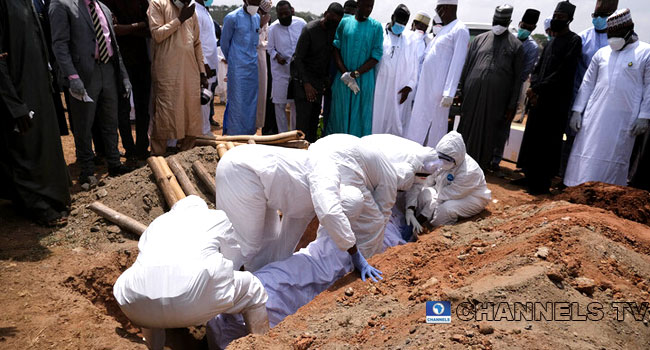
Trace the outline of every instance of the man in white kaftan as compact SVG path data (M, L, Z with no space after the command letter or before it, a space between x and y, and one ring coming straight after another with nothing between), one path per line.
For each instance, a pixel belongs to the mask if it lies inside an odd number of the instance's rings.
M219 58L217 48L217 41L214 24L213 20L204 4L203 0L199 0L196 9L197 18L199 23L200 37L201 44L208 83L211 87L216 82L217 78L217 72L219 64ZM209 103L201 106L202 110L203 122L202 133L205 135L211 133L210 116L210 103L214 103L212 98Z
M409 18L408 9L403 5L399 5L392 16L391 22L387 24L384 29L383 56L378 65L374 95L372 134L390 134L402 137L404 123L410 114L410 105L406 103L409 95L414 91L417 80L417 68L415 50L415 45L411 45L408 35L404 30Z
M636 136L647 132L650 116L650 45L638 40L629 10L625 9L617 12L608 19L608 33L610 45L599 50L594 56L584 78L574 105L570 126L577 134L569 160L564 180L566 186L575 186L590 181L599 181L623 186L627 185L630 159Z
M267 49L271 60L272 88L272 101L275 106L275 112L278 132L284 132L295 129L296 117L296 108L293 99L287 98L291 76L290 73L290 64L296 48L302 30L306 23L302 18L293 16L294 10L287 1L281 1L277 3L278 19L269 28L269 33ZM290 105L291 115L290 114L291 122L287 123L286 108L287 103Z
M449 109L453 102L467 54L470 35L466 26L456 18L457 0L439 0L436 12L443 22L443 27L430 44L425 55L417 91L415 96L412 114L404 137L422 144L434 147L447 131Z

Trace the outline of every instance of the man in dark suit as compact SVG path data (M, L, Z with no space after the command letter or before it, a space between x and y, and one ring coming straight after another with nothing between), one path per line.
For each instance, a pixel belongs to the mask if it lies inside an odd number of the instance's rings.
M85 189L92 187L98 183L94 175L94 168L91 130L96 117L100 125L105 154L110 176L118 176L131 170L121 164L118 148L118 114L118 93L127 96L131 93L131 85L119 51L112 23L112 14L108 8L97 0L52 0L49 10L53 49L59 68L59 78L63 86L69 87L71 96L69 110L74 129L77 162L82 170L79 181Z

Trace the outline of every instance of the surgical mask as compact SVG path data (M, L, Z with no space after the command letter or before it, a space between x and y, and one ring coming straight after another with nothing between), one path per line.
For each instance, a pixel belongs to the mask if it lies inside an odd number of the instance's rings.
M292 17L290 16L285 18L279 19L278 18L279 23L284 26L290 26L292 22Z
M204 4L206 8L211 6L213 2L213 0L207 0L203 2L205 3Z
M608 18L599 16L592 19L592 22L596 30L605 30L607 27L607 19Z
M247 3L246 7L246 11L252 16L256 14L258 12L259 6L248 5Z
M521 28L519 28L517 36L519 40L525 40L530 36L531 32L528 30Z
M567 28L568 24L569 26L570 21L566 20L552 19L551 22L551 27L550 27L553 32L558 32L562 31Z
M550 42L553 38L553 36L547 34L547 40Z
M184 7L185 5L182 1L178 0L173 0L173 4L178 8L180 9Z
M626 42L627 41L623 38L619 37L608 38L608 43L612 50L615 51L620 51L625 46Z
M391 28L392 32L396 35L400 35L404 31L405 27L404 25L398 23L394 23Z
M453 169L454 165L455 165L453 162L443 161L442 166L441 164L440 170L444 172L444 171L448 171L452 169Z
M434 25L432 28L432 32L434 35L438 35L442 29L442 25Z
M499 25L493 25L492 28L493 33L498 36L503 34L507 29L507 27Z

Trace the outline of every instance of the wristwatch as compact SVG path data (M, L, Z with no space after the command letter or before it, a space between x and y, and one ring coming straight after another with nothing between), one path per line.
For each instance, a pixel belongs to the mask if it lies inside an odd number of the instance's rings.
M353 73L355 79L359 77L360 76L360 72L357 70L356 69Z

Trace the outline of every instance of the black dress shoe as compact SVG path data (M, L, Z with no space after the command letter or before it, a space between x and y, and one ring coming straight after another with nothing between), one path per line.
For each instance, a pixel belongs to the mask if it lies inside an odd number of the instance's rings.
M108 172L109 176L114 177L126 174L134 170L131 166L122 165L118 166L109 168Z
M79 183L84 191L87 191L97 186L98 182L97 178L93 175L81 175L79 178Z
M510 184L517 186L519 186L526 187L528 184L527 178L525 177L519 179L511 181Z

